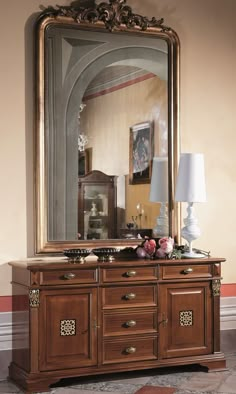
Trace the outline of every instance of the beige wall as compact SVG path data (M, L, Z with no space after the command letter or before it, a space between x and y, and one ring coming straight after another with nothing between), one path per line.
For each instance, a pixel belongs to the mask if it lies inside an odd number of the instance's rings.
M213 255L224 256L229 260L223 267L224 283L236 283L235 247L235 232L236 212L234 205L236 190L236 156L234 150L236 139L234 116L236 100L236 52L235 45L236 27L235 23L236 11L236 0L145 0L129 0L129 3L137 13L149 16L164 17L166 24L177 30L181 43L181 143L183 152L201 152L205 153L208 199L207 203L196 206L197 213L203 236L194 244L211 251ZM1 193L0 216L1 220L0 235L0 295L10 295L10 272L6 261L25 257L33 251L32 156L32 70L29 53L31 49L32 34L29 23L25 25L31 13L38 12L39 5L55 5L58 1L21 0L5 1L1 23L0 45L1 51L0 74L1 141L0 148L0 164ZM24 35L25 29L29 33L26 40Z

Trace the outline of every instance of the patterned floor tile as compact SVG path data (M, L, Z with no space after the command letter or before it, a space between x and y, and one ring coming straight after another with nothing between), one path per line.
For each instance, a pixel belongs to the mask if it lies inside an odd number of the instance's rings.
M204 393L214 391L212 392L217 392L218 387L221 385L222 381L226 379L229 374L228 372L221 372L213 373L200 372L193 374L193 376L187 381L179 385L179 388L183 390L190 390L195 391L199 393Z
M0 384L0 393L3 394L15 393L19 394L23 392L19 389L12 383L8 381L1 381Z
M68 388L61 388L57 389L56 394L101 394L101 391L87 390L82 389L78 388L72 388L66 387ZM107 392L107 394L113 394L113 390L112 392ZM116 394L123 394L120 392L116 392Z
M224 382L218 387L217 392L218 393L231 393L235 394L236 392L236 374L231 374L233 375L228 376Z
M72 384L71 386L69 383L67 387L70 387L72 389L88 390L102 391L103 387L105 387L106 383L107 382L93 382L95 383L91 383L85 384L87 383L79 384Z
M134 394L137 390L137 389L141 387L141 384L140 386L128 384L123 382L124 383L108 383L103 387L101 391L106 393L111 392L115 394L119 393L126 394Z
M149 380L148 384L153 385L151 386L176 387L178 386L184 382L189 380L192 376L192 372L184 372L164 374L159 375L157 370L157 372L156 376L152 377L153 378Z
M216 394L216 392L214 391L205 391L204 393L199 391L191 390L185 390L187 389L182 390L177 389L174 394ZM225 394L227 394L226 392Z

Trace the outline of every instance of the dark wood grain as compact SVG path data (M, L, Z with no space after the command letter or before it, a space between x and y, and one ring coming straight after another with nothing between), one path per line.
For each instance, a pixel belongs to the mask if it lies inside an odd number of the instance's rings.
M188 364L200 364L211 370L225 370L225 357L220 351L220 297L218 289L213 286L221 281L220 264L224 259L208 258L192 260L148 260L118 261L110 263L100 263L96 262L72 265L65 261L24 262L12 263L13 318L17 324L13 324L13 338L18 324L23 322L25 327L24 336L13 353L9 373L10 378L27 393L47 391L50 385L66 377L93 375L111 372L138 370ZM39 297L33 305L29 305L29 294L30 290L39 290ZM68 280L62 279L68 272L76 275ZM19 299L24 299L19 315ZM189 267L193 269L186 274L181 273Z

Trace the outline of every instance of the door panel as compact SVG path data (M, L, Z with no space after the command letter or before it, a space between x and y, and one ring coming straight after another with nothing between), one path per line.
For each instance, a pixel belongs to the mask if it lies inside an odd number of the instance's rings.
M65 290L42 291L40 302L40 331L39 335L40 349L40 369L44 370L65 368L65 364L69 368L81 366L95 365L97 361L96 340L96 321L97 317L96 313L97 305L97 289L71 289Z
M160 335L161 341L160 345L161 351L161 356L165 358L205 354L212 352L212 343L211 326L212 312L210 286L209 282L198 282L200 283L172 284L167 284L161 285L161 303L160 330Z

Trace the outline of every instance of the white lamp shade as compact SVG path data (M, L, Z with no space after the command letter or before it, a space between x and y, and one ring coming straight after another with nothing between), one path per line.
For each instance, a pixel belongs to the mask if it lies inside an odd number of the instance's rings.
M175 197L175 201L184 202L205 202L206 200L205 172L204 169L204 157L202 153L183 153L180 157L179 167L178 172Z
M151 181L150 194L150 198L149 198L151 202L168 202L168 162L167 157L154 157L153 159L152 174Z

